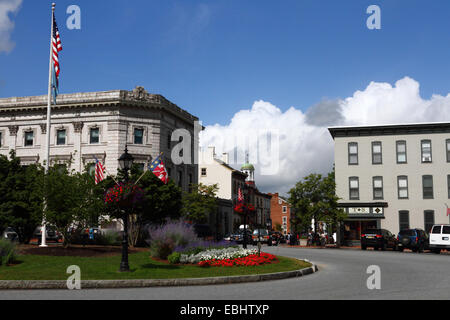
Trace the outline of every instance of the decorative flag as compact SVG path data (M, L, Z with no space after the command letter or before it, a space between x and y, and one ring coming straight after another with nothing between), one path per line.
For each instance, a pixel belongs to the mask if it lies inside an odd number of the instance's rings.
M56 97L59 92L59 79L60 69L58 53L62 50L62 46L60 37L59 32L54 14L53 15L53 24L52 47L52 62L53 66L52 75L52 81L51 85L52 89L52 94L55 105L56 103Z
M153 172L157 178L158 177L163 183L167 184L169 180L168 173L166 169L162 160L162 155L160 155L150 164L149 165L149 170Z
M105 171L106 169L98 159L96 159L95 170L95 184L97 184L105 179Z
M242 203L244 200L243 194L241 188L238 188L238 200L237 198L238 203Z

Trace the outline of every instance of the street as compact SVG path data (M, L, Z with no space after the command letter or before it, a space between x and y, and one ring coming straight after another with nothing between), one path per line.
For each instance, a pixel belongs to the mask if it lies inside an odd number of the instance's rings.
M366 251L347 249L315 249L280 247L269 247L263 246L263 251L285 256L307 259L317 264L319 268L319 272L304 277L273 281L215 286L161 287L130 289L68 290L56 290L0 291L0 299L123 299L136 300L140 299L161 300L242 300L343 299L450 299L450 256L445 254L438 255L430 253L421 254L409 252L402 253L390 251ZM367 273L367 268L372 265L379 266L381 271L381 289L368 289L367 280L372 275Z

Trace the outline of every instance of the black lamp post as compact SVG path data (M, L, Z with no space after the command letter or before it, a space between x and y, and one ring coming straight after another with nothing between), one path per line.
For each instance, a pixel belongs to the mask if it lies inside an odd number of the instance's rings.
M128 211L125 207L123 214L123 221L124 227L122 245L122 257L119 272L125 272L130 271L128 261ZM128 174L128 170L130 170L134 159L130 153L129 155L127 148L127 144L125 147L125 151L118 160L121 169L124 170L124 182L128 182L129 178Z
M243 193L244 191L244 221L243 240L243 248L246 249L247 249L247 231L246 227L247 219L247 214L248 198L249 188L247 184L246 185L245 183Z

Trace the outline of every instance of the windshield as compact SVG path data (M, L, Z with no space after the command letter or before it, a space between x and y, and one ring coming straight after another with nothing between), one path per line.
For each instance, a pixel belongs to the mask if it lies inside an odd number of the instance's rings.
M268 233L266 229L256 229L255 231L254 229L253 235L268 235ZM259 234L258 232L259 230Z
M380 234L381 232L381 230L379 229L369 229L364 232L362 233L367 234Z
M404 236L416 236L416 234L415 230L403 230L399 232L399 235Z

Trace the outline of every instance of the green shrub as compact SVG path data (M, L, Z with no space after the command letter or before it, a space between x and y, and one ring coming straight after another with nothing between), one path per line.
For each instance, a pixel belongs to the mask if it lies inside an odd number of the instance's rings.
M100 245L111 246L116 246L121 244L121 236L119 232L112 230L106 230L103 234L97 235L96 243Z
M16 244L8 240L0 239L0 265L7 265L12 263L17 260L16 259L17 255L16 250Z
M178 252L174 252L168 256L168 260L170 264L178 264L180 261L181 253Z

